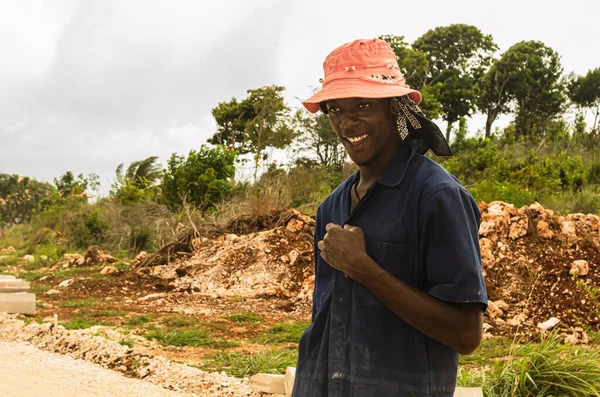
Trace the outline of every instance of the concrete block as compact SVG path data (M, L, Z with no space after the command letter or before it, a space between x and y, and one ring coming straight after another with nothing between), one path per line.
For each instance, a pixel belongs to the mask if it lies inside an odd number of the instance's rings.
M483 397L483 393L481 388L469 388L457 387L454 394L454 397Z
M22 292L26 292L30 291L30 283L19 279L0 279L0 293Z
M291 397L293 389L295 377L296 369L295 367L288 367L284 376L284 385L286 397Z
M285 394L284 379L284 375L279 375L259 373L251 377L249 384L252 389L258 391L274 394Z
M36 301L35 294L29 293L20 292L18 293L0 293L0 312L12 313L31 314L35 314L36 308Z
M16 276L12 275L0 275L0 280L12 280L16 279Z

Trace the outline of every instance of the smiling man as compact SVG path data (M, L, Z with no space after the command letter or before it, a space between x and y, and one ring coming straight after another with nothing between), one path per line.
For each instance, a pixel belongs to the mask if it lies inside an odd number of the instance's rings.
M429 150L440 156L452 155L450 149L438 127L417 108L422 96L407 86L398 66L395 55L386 42L376 39L353 41L334 50L324 61L323 89L303 103L312 114L320 110L329 115L330 123L359 171L339 186L320 206L317 212L315 234L315 287L311 325L301 337L293 397L451 397L454 392L459 354L468 354L476 349L481 340L483 316L487 303L478 242L479 211L475 202L459 181L424 154Z

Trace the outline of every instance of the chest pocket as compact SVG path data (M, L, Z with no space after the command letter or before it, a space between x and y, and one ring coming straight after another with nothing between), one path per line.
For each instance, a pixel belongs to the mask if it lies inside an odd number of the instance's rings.
M410 245L390 243L366 240L366 247L368 255L381 267L395 277L404 282L412 286L416 286L416 270L414 264L413 250ZM384 304L368 289L359 283L355 283L355 297L363 306L384 306Z

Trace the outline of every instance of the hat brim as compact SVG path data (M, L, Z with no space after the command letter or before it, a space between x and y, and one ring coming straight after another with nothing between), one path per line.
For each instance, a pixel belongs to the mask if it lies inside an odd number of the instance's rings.
M400 97L408 95L415 104L419 104L422 98L421 93L404 85L389 83L382 83L368 80L354 79L339 79L330 82L314 95L303 102L303 106L311 113L316 113L321 109L320 104L323 102L336 99L351 98L385 98Z

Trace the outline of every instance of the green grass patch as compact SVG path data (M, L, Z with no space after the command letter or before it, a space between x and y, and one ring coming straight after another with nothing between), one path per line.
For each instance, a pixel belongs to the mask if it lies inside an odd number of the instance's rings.
M110 318L111 317L120 317L126 314L123 312L119 312L107 310L103 310L105 311L92 312L88 314L88 316L93 318L102 317Z
M47 291L51 289L51 287L50 286L32 283L31 285L30 292L35 294L38 295L42 295Z
M20 263L21 260L22 259L16 256L5 256L2 258L0 258L0 266L14 266Z
M276 324L269 329L260 337L256 341L260 343L269 344L298 343L302 334L310 324L309 322L295 323L287 322L285 323L281 322Z
M152 339L156 340L161 344L165 346L189 346L198 347L221 348L237 347L236 343L224 340L216 340L212 338L206 330L198 328L161 328L159 329L154 329L147 332L143 335L146 338L152 340Z
M62 324L65 328L73 330L90 328L90 327L98 325L114 325L110 322L104 321L97 321L93 319L86 317L80 317L70 320L62 322Z
M193 318L180 316L176 316L178 317L168 317L161 319L161 323L168 327L176 327L180 328L183 327L187 327L195 325L199 323L199 321Z
M497 358L510 356L511 351L512 339L504 338L496 338L492 339L484 339L474 353L464 356L460 356L459 361L460 364L489 365L494 363Z
M59 304L61 308L72 308L87 309L91 309L97 307L100 301L99 299L95 298L87 298L85 299L64 301Z
M131 317L130 317L120 324L124 326L139 327L151 322L154 321L154 317L147 315L136 315Z
M225 317L225 320L226 319L233 322L242 323L258 323L263 321L264 320L260 317L254 314L250 313L241 313L239 314L233 314Z
M126 346L130 348L133 348L135 344L135 339L134 339L131 337L122 337L119 341L118 343L123 346Z
M246 354L230 352L220 352L207 356L204 362L196 367L211 372L219 372L224 371L227 375L241 378L254 375L258 373L284 374L287 367L291 367L296 366L297 358L297 350L268 348L253 354Z

